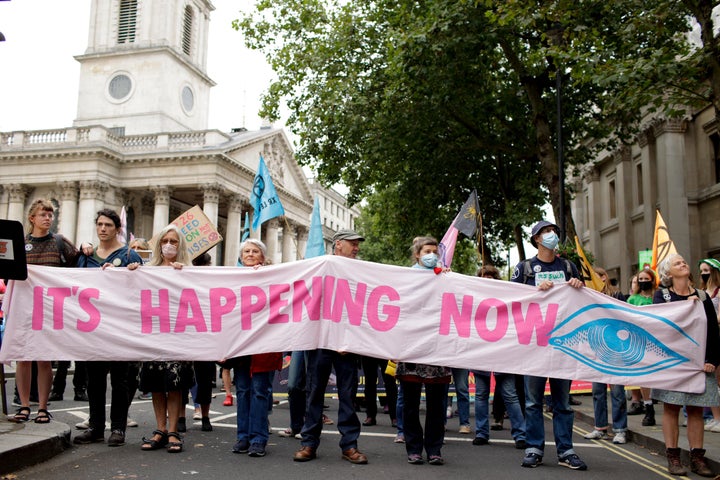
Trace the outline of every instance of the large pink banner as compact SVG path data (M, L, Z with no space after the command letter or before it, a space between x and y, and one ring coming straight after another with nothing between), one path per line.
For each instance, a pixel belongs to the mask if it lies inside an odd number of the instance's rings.
M636 308L591 290L558 285L545 293L529 286L450 273L437 275L433 271L390 266L330 256L254 269L228 267L187 267L181 270L161 267L142 267L135 272L124 269L64 269L30 266L28 281L12 282L5 298L7 325L0 360L211 360L253 353L324 348L398 360L465 368L701 392L705 387L703 369L706 325L703 308L696 302L680 302Z

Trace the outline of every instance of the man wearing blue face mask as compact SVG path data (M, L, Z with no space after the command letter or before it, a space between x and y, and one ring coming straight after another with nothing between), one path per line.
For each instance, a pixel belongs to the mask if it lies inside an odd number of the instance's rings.
M582 288L584 284L579 275L576 266L568 260L557 256L555 250L559 242L559 227L547 221L540 221L532 228L530 242L538 251L536 256L518 263L511 277L511 281L535 286L539 289L545 291L553 288L555 284L568 284L574 288ZM586 470L587 466L573 450L572 436L574 413L570 405L570 392L571 380L549 378L552 399L553 429L558 458L558 464L574 470ZM521 465L527 468L534 468L542 464L544 451L545 437L543 411L543 402L547 378L543 377L527 376L525 380L526 400L526 445L525 456Z

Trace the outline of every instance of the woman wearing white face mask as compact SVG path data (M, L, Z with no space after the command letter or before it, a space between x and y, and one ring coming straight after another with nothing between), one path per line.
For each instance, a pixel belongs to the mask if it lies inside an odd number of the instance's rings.
M150 438L143 438L142 450L154 450L166 447L168 452L173 453L181 452L183 448L182 438L178 430L178 418L183 407L182 398L182 391L191 389L195 382L192 362L186 361L151 361L142 363L139 389L143 392L152 392L152 400L157 426ZM172 267L177 270L191 264L184 238L178 228L174 225L169 225L160 232L158 242L154 245L152 258L146 266L153 266ZM134 270L138 268L140 264L130 264L127 269Z
M395 374L400 381L402 393L402 416L398 413L398 422L402 418L402 425L409 464L424 464L422 453L424 448L428 463L441 466L444 462L441 452L444 434L445 414L444 400L451 377L451 369L446 367L404 362L398 362ZM447 271L438 265L438 241L431 237L416 237L413 242L413 257L415 262L413 268L433 270L439 268L436 272ZM419 411L422 385L425 385L426 405L426 415L424 432L420 422Z

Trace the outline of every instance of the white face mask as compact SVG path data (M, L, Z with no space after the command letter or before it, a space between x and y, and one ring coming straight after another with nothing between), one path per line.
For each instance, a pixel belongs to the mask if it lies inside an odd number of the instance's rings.
M428 253L430 254L423 255L420 259L421 264L427 268L433 268L437 265L438 261L438 255L434 253Z
M164 257L174 257L178 254L178 249L175 245L168 243L165 244L162 244L161 249L162 253Z
M541 244L550 250L554 250L557 246L559 242L559 236L554 232L548 232L543 234Z

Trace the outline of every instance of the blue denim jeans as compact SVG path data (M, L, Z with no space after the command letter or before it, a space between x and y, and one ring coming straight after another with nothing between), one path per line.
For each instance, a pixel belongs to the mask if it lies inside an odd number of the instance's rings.
M455 389L459 419L459 425L470 425L470 407L468 379L469 375L469 370L465 369L452 368L453 381Z
M627 431L627 405L625 393L625 387L622 385L611 385L612 425L612 430L616 433ZM608 425L607 390L607 384L601 383L593 382L592 389L595 429L607 430Z
M496 383L495 390L495 401L497 401L498 396L502 396L511 425L511 432L512 438L516 441L526 439L526 427L525 420L519 402L515 386L515 375L509 374L495 374ZM488 439L490 434L489 427L489 406L490 376L489 372L474 371L476 387L475 398L475 408L476 430L475 436Z
M571 380L549 378L552 400L553 428L554 438L556 445L557 454L560 459L575 453L573 449L572 436L574 417L574 413L569 404ZM543 409L545 386L548 379L544 377L526 376L525 380L526 400L526 439L527 443L526 454L533 453L544 456L545 435Z
M294 351L291 355L291 359L288 371L288 382L287 384L290 419L290 427L293 433L299 433L303 426L305 413L307 406L306 382L307 378L306 372L307 358L307 353L303 351Z
M234 377L237 399L237 440L246 440L250 443L266 445L268 440L268 405L271 404L269 393L271 386L271 380L273 372L256 372L251 375L248 366L244 368L236 367Z
M397 431L398 434L404 434L404 428L403 424L404 420L403 412L404 406L404 395L402 387L402 382L398 386L397 403L396 407Z
M325 392L330 374L334 366L339 400L338 420L337 425L341 436L339 444L343 451L352 448L357 448L357 440L360 434L361 425L354 408L353 401L358 387L358 363L357 356L352 354L341 354L332 350L319 349L308 352L308 376L309 388L308 401L304 425L301 432L302 438L301 445L315 448L319 446L321 432L323 426L322 417Z

